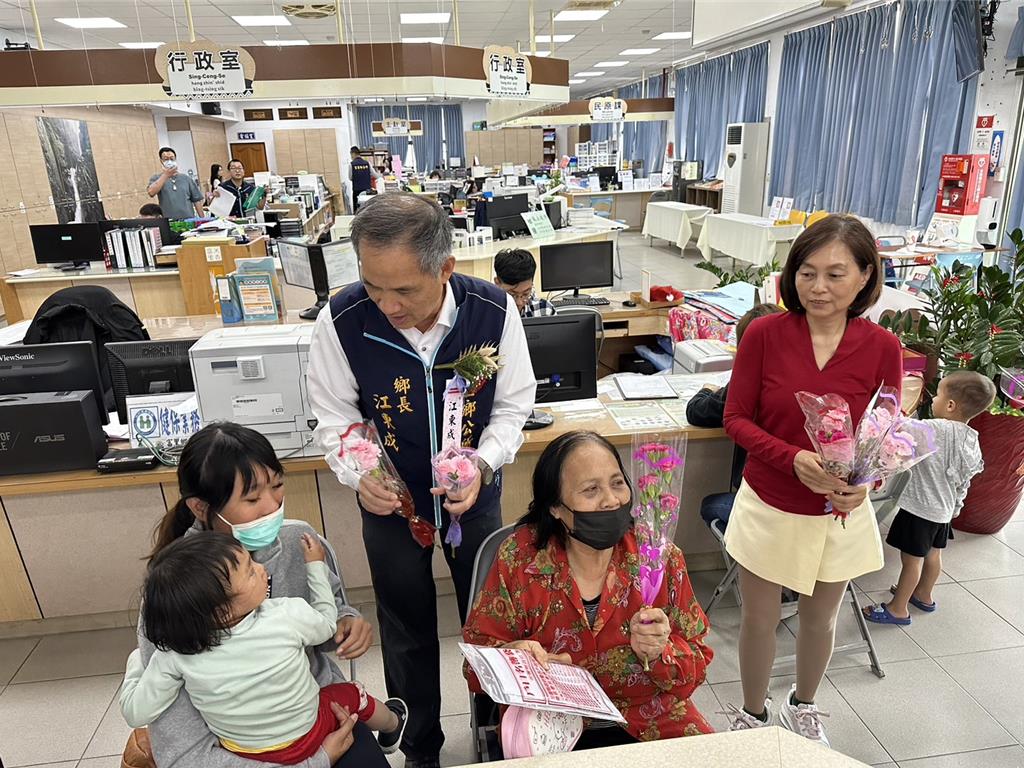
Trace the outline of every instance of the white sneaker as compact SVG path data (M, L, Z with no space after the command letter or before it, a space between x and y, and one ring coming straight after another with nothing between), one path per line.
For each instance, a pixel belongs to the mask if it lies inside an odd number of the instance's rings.
M795 705L791 702L795 696L796 687L794 683L779 710L779 722L781 726L812 741L816 741L830 748L830 743L826 735L820 718L829 716L829 713L820 711L815 704L803 704Z
M737 708L734 704L727 705L727 709L716 713L724 715L730 718L731 722L729 730L733 731L751 729L766 727L772 724L772 718L773 718L770 699L765 699L765 706L766 717L764 721L750 714L741 708Z

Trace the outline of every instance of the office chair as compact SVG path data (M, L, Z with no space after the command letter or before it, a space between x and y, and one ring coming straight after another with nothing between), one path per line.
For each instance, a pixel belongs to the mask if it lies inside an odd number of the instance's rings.
M653 192L650 196L648 203L659 202L664 202L669 201L669 190L660 189Z

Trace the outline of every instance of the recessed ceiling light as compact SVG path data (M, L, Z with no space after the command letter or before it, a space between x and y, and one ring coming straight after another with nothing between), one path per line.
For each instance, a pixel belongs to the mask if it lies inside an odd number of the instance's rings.
M538 51L534 54L529 54L531 55L539 57L548 57L551 55L551 51Z
M162 42L123 42L118 44L125 49L156 49L165 43Z
M264 45L271 46L303 46L310 45L309 40L286 39L284 40L263 40Z
M659 52L662 48L630 48L620 52L620 55L630 56L635 55L650 55Z
M588 71L582 72L577 73L577 77L595 77L600 76L606 74L602 71Z
M400 22L403 24L432 24L430 23L444 24L448 23L450 18L450 13L446 12L438 13L400 13Z
M575 36L575 34L554 34L554 43L563 43L571 41ZM552 35L537 35L535 40L539 43L546 43L550 44L552 41Z
M607 61L597 62L595 66L600 66L608 68L615 68L624 66L630 63L624 60L619 60L617 61Z
M425 102L429 99L427 97L423 97L407 97L406 101L411 102Z
M402 37L401 39L403 43L425 43L442 44L444 37Z
M688 31L683 32L664 32L651 39L656 40L677 40L692 39L692 32Z
M125 28L127 26L109 17L75 17L73 18L55 18L54 20L67 26L78 29L102 29Z
M600 19L609 12L606 10L563 10L554 16L554 21L595 21Z
M363 99L364 103L381 102L385 100L381 97L370 97Z
M242 15L238 16L232 16L233 20L240 25L246 27L269 26L290 26L290 22L285 16L279 15Z
M567 81L569 85L581 84L586 82L586 80L584 79L571 79Z

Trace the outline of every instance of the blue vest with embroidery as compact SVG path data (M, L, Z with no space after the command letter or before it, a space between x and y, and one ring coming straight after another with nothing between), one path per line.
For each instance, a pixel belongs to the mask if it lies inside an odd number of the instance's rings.
M454 375L451 369L436 369L438 365L453 363L468 347L483 345L498 348L505 322L507 295L491 283L456 273L448 281L457 307L453 324L441 342L430 365L426 364L370 298L360 282L339 291L329 302L336 332L358 383L360 410L365 419L373 419L392 462L412 493L417 514L440 528L448 514L441 505L443 498L430 495L433 480L431 458L440 450L442 415L446 382ZM493 377L476 396L466 397L463 410L462 446L476 447L489 420L494 401L495 381ZM491 506L500 492L500 477L492 485L482 487L475 506L463 515L464 520Z

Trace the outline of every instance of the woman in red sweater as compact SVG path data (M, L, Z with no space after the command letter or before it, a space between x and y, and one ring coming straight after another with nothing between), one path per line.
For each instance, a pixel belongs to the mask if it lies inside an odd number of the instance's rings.
M775 654L775 633L780 617L781 589L785 587L800 593L797 647L797 681L778 713L781 726L828 745L814 698L832 654L836 618L848 580L883 567L881 541L865 486L851 487L826 473L805 432L804 417L795 398L796 391L840 395L849 403L855 424L881 384L900 389L902 378L902 352L896 336L860 316L877 301L881 288L880 260L872 235L856 217L832 215L809 227L795 241L781 279L781 296L789 312L758 319L747 328L731 377L724 419L725 430L749 455L726 533L726 550L740 565L739 583L743 600L739 650L744 706L733 710L733 730L771 724L771 711L765 698ZM826 501L836 510L850 513L845 528L826 511Z

